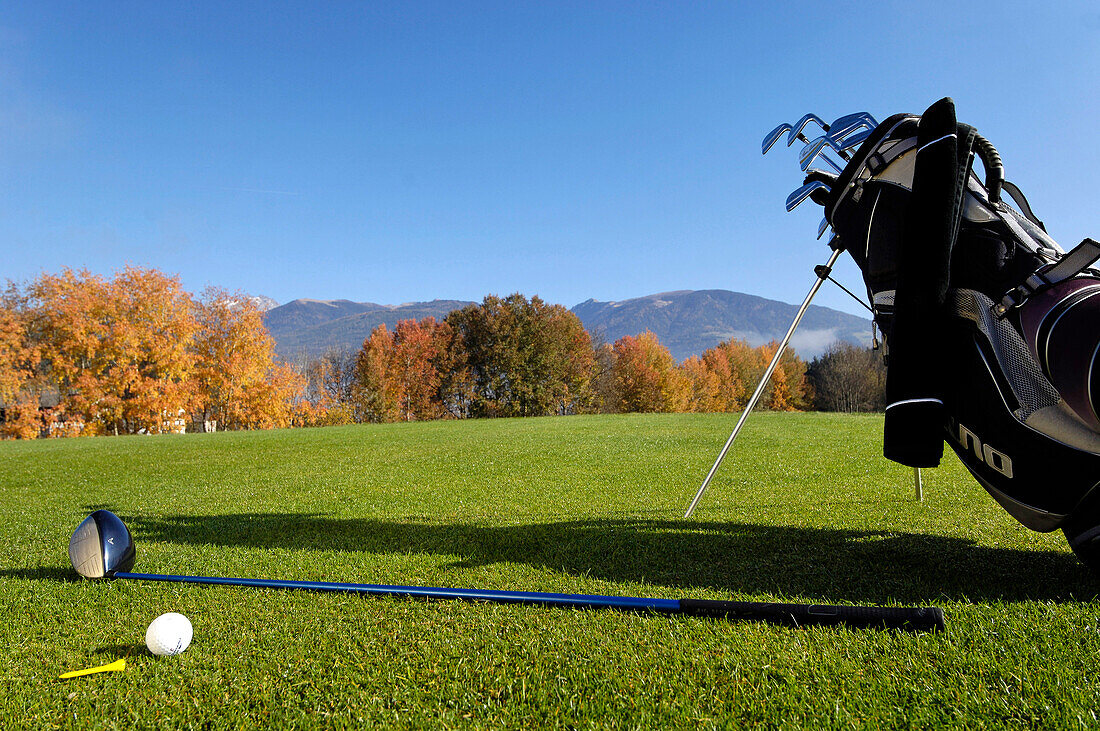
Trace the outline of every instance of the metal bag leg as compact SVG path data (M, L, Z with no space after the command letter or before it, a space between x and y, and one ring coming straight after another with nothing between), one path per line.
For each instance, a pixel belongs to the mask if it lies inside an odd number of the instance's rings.
M833 266L843 251L838 245L833 252L826 264L815 269L818 278L813 284L789 328L779 345L775 354L762 377L755 391L747 403L729 438L722 449L687 510L683 518L690 518L727 453L752 410L761 396L785 349L814 297L831 272Z

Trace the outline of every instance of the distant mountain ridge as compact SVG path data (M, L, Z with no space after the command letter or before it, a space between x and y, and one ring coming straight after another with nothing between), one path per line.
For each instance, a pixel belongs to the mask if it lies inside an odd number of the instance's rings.
M733 338L744 339L754 346L782 338L798 310L795 305L727 290L683 290L612 302L590 299L570 309L588 330L610 344L625 335L635 335L651 330L679 361ZM437 300L393 305L337 300L298 299L265 312L265 323L282 357L290 359L300 355L317 355L332 347L358 349L373 329L384 322L391 330L400 320L433 317L440 321L450 312L476 302L454 300ZM810 306L791 345L804 360L820 355L830 343L840 340L860 345L870 345L870 320L828 308Z
M650 329L679 361L734 338L746 340L752 347L782 338L797 312L798 306L752 295L724 290L683 290L662 293L616 302L601 302L590 299L572 308L588 331L599 334L608 342ZM820 355L833 342L839 340L859 345L870 345L871 320L828 308L810 305L790 344L804 360Z
M383 305L367 302L358 303L343 299L331 300L298 299L267 311L264 316L264 324L276 342L276 350L286 360L301 355L318 355L331 348L344 348L359 349L363 342L378 325L385 324L392 330L399 321L407 319L419 320L429 316L441 320L451 311L474 303L465 301L439 300L392 305Z

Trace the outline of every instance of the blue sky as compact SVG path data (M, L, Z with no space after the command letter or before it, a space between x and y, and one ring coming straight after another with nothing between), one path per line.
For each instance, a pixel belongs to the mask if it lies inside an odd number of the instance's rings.
M821 210L809 204L788 215L782 201L801 182L794 148L760 155L760 139L773 126L812 111L826 118L864 109L879 117L923 109L941 96L955 97L960 120L974 125L1000 149L1008 172L1064 247L1100 233L1100 7L1095 3L613 3L609 2L395 3L35 2L0 5L0 279L24 280L68 266L106 274L131 263L178 273L192 292L212 284L288 301L300 297L398 303L436 298L473 299L518 291L570 306L585 299L616 300L676 289L725 288L798 303L828 252L814 237ZM816 302L858 313L860 307L831 287ZM840 269L843 280L862 289L851 265Z

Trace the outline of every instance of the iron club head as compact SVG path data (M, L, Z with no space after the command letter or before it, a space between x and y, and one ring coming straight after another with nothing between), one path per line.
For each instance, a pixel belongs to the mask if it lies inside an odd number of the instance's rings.
M762 143L762 154L766 154L782 135L792 129L791 125L783 122L766 135Z
M812 113L808 113L801 118L792 128L788 134L787 147L791 146L799 137L805 128L811 121L818 125L825 132L829 132L829 125L816 115Z
M790 212L808 198L816 191L822 189L829 193L831 190L830 186L820 181L815 180L805 184L791 193L786 200L786 210Z
M874 129L866 129L838 141L842 150L847 151L859 147L872 133Z
M69 545L69 557L76 572L86 578L101 578L114 576L116 572L127 572L132 568L136 558L136 552L131 534L121 519L111 512L103 509L94 512L82 521L72 535Z
M825 154L826 149L837 151L836 145L824 136L816 139L807 144L800 153L799 158L799 163L800 167L803 171L807 171L811 164L819 157L828 163L838 172L842 169ZM847 159L842 153L841 155L842 159Z

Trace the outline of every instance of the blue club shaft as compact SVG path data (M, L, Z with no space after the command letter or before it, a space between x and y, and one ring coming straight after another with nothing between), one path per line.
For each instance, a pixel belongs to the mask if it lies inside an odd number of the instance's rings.
M646 611L676 613L681 611L680 601L670 599L512 591L427 587L279 580L185 576L118 572L114 576L118 578L156 581L255 587L401 596L425 599L448 599L541 605L576 608L611 608L632 611Z
M153 581L321 591L397 596L425 599L444 599L537 605L583 609L610 608L628 611L680 614L740 621L761 621L794 626L819 625L846 625L854 627L901 629L911 631L941 631L946 627L942 610L934 607L874 607L703 600L695 599L674 599L493 590L485 590L283 580L185 576L116 572L114 578Z

